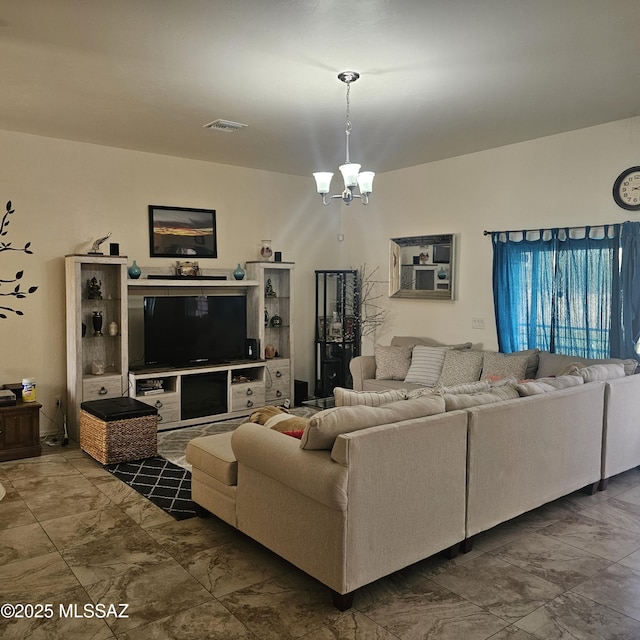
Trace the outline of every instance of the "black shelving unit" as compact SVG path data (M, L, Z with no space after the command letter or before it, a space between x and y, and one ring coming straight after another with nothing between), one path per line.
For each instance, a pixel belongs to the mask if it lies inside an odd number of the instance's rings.
M335 387L352 387L352 380L349 369L349 363L352 358L360 354L360 286L358 270L320 270L315 272L316 282L316 295L315 366L316 374L315 397L322 398L331 396Z

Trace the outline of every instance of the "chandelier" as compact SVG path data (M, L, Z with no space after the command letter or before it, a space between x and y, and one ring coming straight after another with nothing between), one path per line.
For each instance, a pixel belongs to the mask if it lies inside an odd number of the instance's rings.
M347 85L346 96L346 161L339 168L344 180L344 189L341 194L330 195L327 199L327 195L330 191L331 180L333 176L333 172L319 172L313 173L316 183L317 191L321 196L324 205L329 205L332 199L340 198L347 206L352 202L354 198L359 198L364 205L368 204L370 195L372 191L372 185L375 173L371 171L360 172L361 165L350 161L349 148L349 141L352 125L350 119L350 89L351 83L356 81L360 77L358 73L353 71L345 71L338 74L338 78ZM357 185L360 193L353 193Z

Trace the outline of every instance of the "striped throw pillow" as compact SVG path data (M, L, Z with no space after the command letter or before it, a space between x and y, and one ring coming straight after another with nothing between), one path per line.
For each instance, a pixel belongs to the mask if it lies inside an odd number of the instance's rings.
M404 382L418 384L429 387L437 385L441 374L445 358L446 348L421 346L414 346L410 367Z
M403 389L396 389L377 392L373 391L356 391L339 387L335 387L333 392L336 406L349 406L362 405L374 407L378 407L384 404L395 401L407 399L407 390Z

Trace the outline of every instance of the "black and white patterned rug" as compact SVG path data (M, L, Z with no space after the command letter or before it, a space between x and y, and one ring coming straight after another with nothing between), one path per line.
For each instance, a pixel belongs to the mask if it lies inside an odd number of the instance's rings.
M177 520L182 520L196 516L195 506L191 499L191 472L159 456L137 461L117 463L104 466L108 471L169 514Z
M113 464L104 466L108 471L178 520L190 518L196 515L195 506L191 499L191 466L186 462L185 455L186 446L190 440L196 437L226 432L234 429L241 424L247 421L247 416L234 419L158 432L158 456L138 461ZM291 408L291 414L309 417L319 410L306 407Z

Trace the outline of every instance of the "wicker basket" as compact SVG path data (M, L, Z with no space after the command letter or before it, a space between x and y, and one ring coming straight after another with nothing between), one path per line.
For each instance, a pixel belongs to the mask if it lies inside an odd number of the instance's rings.
M80 448L103 464L110 464L141 459L154 456L157 452L157 415L147 415L111 421L106 421L82 409L80 415Z

